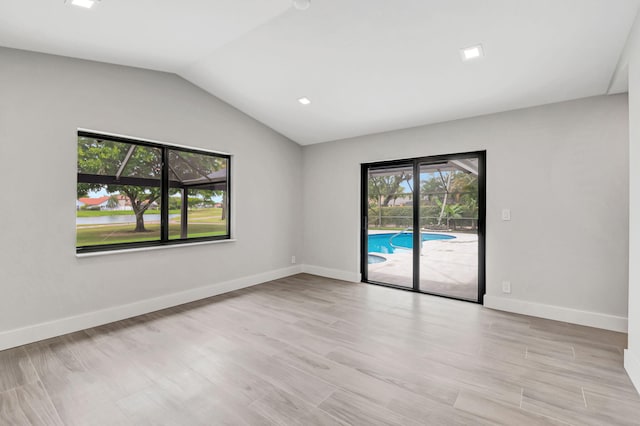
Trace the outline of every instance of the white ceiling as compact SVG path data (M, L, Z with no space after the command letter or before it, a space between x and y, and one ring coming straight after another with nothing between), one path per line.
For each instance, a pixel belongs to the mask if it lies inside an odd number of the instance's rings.
M176 73L301 144L309 144L606 93L626 91L626 63L620 58L640 0L373 0L312 0L312 7L303 12L292 8L289 0L104 0L91 11L65 5L63 0L1 0L0 5L0 45ZM467 63L461 61L459 48L482 43L487 57ZM303 96L310 98L313 104L304 107L296 101Z

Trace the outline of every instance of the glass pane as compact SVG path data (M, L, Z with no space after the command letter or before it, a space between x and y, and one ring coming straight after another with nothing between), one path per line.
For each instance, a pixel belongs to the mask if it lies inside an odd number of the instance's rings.
M160 240L161 149L121 142L79 136L77 165L78 173L76 211L77 247L83 247L110 244L151 241Z
M451 160L438 164L423 164L420 168L420 219L421 235L420 272L420 290L427 292L458 298L477 301L478 288L478 158Z
M91 175L110 176L115 178L126 177L132 177L161 180L161 150L157 148L92 138L78 137L78 173Z
M380 169L369 169L368 177L368 280L372 281L409 287L413 287L413 231L412 227L413 219L413 168L410 164L405 166Z
M169 150L170 194L169 239L182 239L228 235L228 159L218 156L174 150Z
M91 184L91 188L84 197L79 197L76 206L76 247L81 247L110 244L139 242L160 240L160 187L142 187L122 185L101 185Z
M170 178L178 182L187 183L191 185L212 182L226 181L227 163L228 159L212 155L173 150L169 150Z

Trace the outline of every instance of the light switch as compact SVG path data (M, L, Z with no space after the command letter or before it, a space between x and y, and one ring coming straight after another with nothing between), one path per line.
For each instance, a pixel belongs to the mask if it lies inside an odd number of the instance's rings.
M510 209L506 208L502 210L502 220L505 221L510 221L511 219L511 213Z

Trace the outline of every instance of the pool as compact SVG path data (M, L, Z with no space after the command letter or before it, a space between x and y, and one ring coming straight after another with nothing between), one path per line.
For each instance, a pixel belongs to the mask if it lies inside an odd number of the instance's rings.
M413 247L413 234L408 232L406 233L394 233L372 234L368 235L368 253L394 253L398 251L407 250L411 250ZM422 241L441 240L446 240L455 239L456 237L442 234L422 233Z

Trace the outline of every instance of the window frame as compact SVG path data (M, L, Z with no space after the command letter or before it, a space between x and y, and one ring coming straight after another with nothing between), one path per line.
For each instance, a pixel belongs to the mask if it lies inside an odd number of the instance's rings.
M232 198L231 194L232 182L232 155L205 149L201 149L180 145L141 139L82 129L78 129L76 139L76 156L78 139L82 137L129 144L161 149L161 180L160 212L161 218L159 240L82 246L77 246L77 224L76 228L76 254L116 251L125 251L129 249L154 248L165 246L187 245L213 241L225 241L232 240ZM169 178L169 150L179 151L225 159L227 163L226 230L224 235L196 237L181 239L169 239L169 189L170 185ZM80 183L82 174L76 169L76 186Z
M486 288L486 183L487 150L438 155L365 163L361 164L360 212L361 216L360 249L360 263L361 281L365 283L420 293L483 305ZM430 292L420 289L420 250L413 250L412 268L412 286L404 286L371 280L369 279L368 258L369 191L368 186L370 170L385 169L402 166L410 166L413 170L413 200L420 200L421 188L419 183L421 166L459 159L467 159L471 158L478 158L478 207L477 230L478 239L477 300L466 299L441 293ZM420 203L413 202L412 207L412 229L421 229L420 220ZM413 231L413 247L420 247L420 234Z

